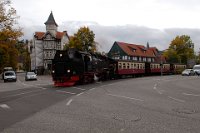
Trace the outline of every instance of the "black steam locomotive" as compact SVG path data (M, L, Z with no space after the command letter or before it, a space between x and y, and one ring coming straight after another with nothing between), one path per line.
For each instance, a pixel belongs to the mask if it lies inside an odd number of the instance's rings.
M52 75L55 87L56 86L72 86L75 84L80 84L91 83L95 80L106 80L124 77L128 76L128 77L132 76L132 77L149 75L162 74L177 74L181 72L182 70L186 68L186 64L172 64L166 63L162 64L154 62L140 62L129 60L114 60L103 55L86 52L79 51L76 49L71 49L67 50L63 50L57 51L53 60L52 61Z
M78 83L79 84L90 83L94 81L95 79L102 80L107 80L111 78L113 78L114 72L114 68L117 62L107 57L100 54L96 54L87 52L78 51L77 49L72 48L68 50L63 50L57 51L53 60L52 61L52 75L55 87L56 86L71 86Z

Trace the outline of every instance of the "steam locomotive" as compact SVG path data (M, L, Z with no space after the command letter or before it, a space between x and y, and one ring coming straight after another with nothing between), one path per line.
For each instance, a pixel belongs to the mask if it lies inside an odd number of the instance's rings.
M72 86L77 83L82 84L94 82L95 78L99 80L107 80L113 76L110 75L114 75L114 68L116 61L113 60L107 57L100 54L95 54L87 52L78 51L77 49L72 48L68 50L58 50L55 55L53 60L52 61L52 75L54 83L54 86Z
M95 81L93 80L102 80L100 81L125 77L128 76L130 77L150 75L161 74L175 74L179 73L184 69L186 68L186 65L182 64L171 64L167 63L163 64L146 62L139 62L128 60L115 60L103 55L80 51L76 49L72 48L71 49L65 50L58 50L55 55L53 60L52 61L52 77L54 82L54 86L72 86L76 84L80 84L91 83Z

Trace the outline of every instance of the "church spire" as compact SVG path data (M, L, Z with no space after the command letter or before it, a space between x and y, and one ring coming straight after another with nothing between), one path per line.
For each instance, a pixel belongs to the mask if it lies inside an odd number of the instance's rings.
M56 28L58 26L56 22L55 21L52 11L51 12L48 18L48 20L43 24L48 25L52 25L52 24L56 25Z

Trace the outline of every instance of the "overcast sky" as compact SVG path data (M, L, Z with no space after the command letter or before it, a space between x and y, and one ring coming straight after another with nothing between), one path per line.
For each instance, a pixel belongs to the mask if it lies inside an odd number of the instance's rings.
M25 33L24 38L27 39L31 39L35 31L45 31L44 21L45 23L51 11L53 11L54 18L59 26L57 30L62 31L67 30L69 35L73 35L81 26L90 26L88 27L95 32L95 40L100 43L102 51L108 51L115 41L120 41L144 45L149 42L151 46L155 46L162 50L167 49L172 39L179 35L185 34L190 36L195 45L195 51L199 50L200 46L200 1L198 0L55 0L12 0L12 6L17 10L17 14L21 17L18 21Z

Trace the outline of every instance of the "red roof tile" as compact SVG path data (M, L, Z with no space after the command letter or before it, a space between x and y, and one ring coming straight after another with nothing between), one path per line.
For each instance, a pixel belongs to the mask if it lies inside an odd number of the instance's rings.
M116 42L120 47L127 55L134 56L149 57L155 57L155 56L154 52L150 49L148 49L145 47L141 45L132 44L121 42Z
M46 33L44 32L35 32L35 36L38 40L42 40L43 38L43 36L44 38ZM65 32L57 32L56 35L56 39L62 39L62 37L66 34L68 37L67 32L63 31Z
M60 39L64 36L65 32L57 32L56 37L58 39Z
M44 37L45 33L46 32L35 32L35 35L34 36L38 39L40 40Z

